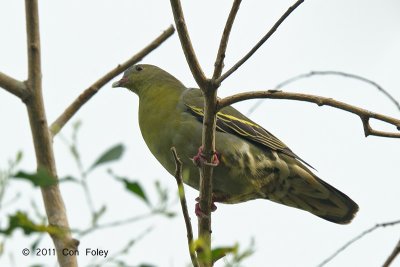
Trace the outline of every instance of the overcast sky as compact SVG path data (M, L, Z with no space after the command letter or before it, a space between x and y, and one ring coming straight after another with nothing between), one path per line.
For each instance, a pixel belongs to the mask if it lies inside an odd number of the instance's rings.
M244 247L254 238L256 252L243 265L248 266L315 266L351 238L377 223L400 219L399 140L364 136L361 122L357 116L342 111L307 103L279 100L267 100L250 117L280 138L297 154L316 168L318 176L346 193L359 204L361 210L350 225L342 226L325 221L308 213L264 200L258 200L236 205L219 205L213 216L213 245L231 245L238 241ZM220 96L251 90L269 89L287 78L313 70L337 70L364 76L380 84L400 101L400 2L395 0L373 1L325 1L309 0L299 7L264 46L241 68L225 81L219 91ZM123 62L150 42L173 22L169 1L134 1L75 0L71 1L40 1L40 17L43 72L43 89L49 123L53 121L79 93L116 65ZM175 181L152 156L142 139L137 120L138 98L123 88L111 88L110 82L71 120L83 122L79 140L83 161L88 166L104 150L117 143L125 143L127 150L122 160L111 167L117 173L138 180L153 194L153 181L158 180L175 195L176 189ZM154 226L153 231L140 241L125 258L133 265L145 262L161 266L184 266L189 263L183 219L180 214L175 219L153 218L128 226L96 232L82 239L80 248L101 248L116 252L130 239L138 235L149 226ZM200 62L207 75L211 75L220 37L232 1L182 1L188 26ZM259 40L294 1L243 1L233 28L225 64L230 67ZM326 96L374 111L399 118L400 113L390 101L373 87L356 81L330 76L305 80L289 85L285 90ZM0 167L4 168L19 149L25 153L21 168L27 171L35 171L35 160L26 111L20 100L0 89ZM0 71L22 80L26 78L26 46L23 1L1 0L0 5ZM326 266L381 266L399 239L399 226L375 231L350 247ZM108 207L104 222L140 214L146 210L144 204L125 192L121 184L107 176L104 167L89 178L97 209L106 203ZM181 50L176 33L158 49L142 61L165 68L188 86L196 86ZM5 216L17 210L31 211L32 198L43 211L39 190L24 182L12 181L6 195L6 201L19 192L23 195L16 203L0 211L0 226L6 226ZM72 228L88 223L88 211L81 188L65 183L61 188ZM9 253L14 254L16 266L26 266L38 262L54 263L55 257L21 257L21 250L32 242L17 231L6 243L5 252L0 258L0 266L11 266ZM61 139L56 137L54 144L59 175L77 175L77 169ZM193 224L197 228L193 209L197 192L187 187L187 196ZM235 106L245 114L255 102L248 101ZM81 255L78 262L84 267L92 259ZM40 247L52 247L51 239L46 237ZM70 122L61 133L68 137L71 132ZM378 123L372 125L386 129L395 129ZM179 212L180 208L176 203L173 209ZM399 258L392 266L400 266Z

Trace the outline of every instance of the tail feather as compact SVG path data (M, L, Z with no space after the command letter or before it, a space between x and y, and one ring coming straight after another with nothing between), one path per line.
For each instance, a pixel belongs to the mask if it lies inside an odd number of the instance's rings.
M316 180L323 185L328 189L330 193L330 197L323 202L327 204L325 204L328 208L328 212L322 215L316 215L329 221L341 224L346 224L350 223L355 216L359 209L358 205L350 198L345 194L340 191L319 178L316 176Z
M347 224L351 222L358 210L358 205L345 194L316 176L301 163L288 165L289 171L286 175L278 176L274 182L275 186L270 185L265 193L266 198L279 203L307 211L317 216L329 221L340 224ZM285 186L276 186L279 184Z

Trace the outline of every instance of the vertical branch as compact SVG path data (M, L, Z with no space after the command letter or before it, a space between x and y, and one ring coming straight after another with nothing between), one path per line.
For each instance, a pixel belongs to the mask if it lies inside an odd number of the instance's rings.
M192 45L188 31L186 25L180 0L170 0L171 5L177 30L184 53L190 69L193 75L193 76L200 88L204 88L206 84L206 78L204 73L201 68Z
M202 260L199 262L200 266L212 266L212 260L205 256L211 251L211 215L212 193L212 176L213 168L211 163L214 156L215 146L216 105L216 96L217 86L212 85L210 81L205 76L200 66L192 46L188 31L186 25L180 0L170 0L171 5L177 30L184 53L192 74L203 93L204 97L204 115L202 137L202 144L205 161L200 168L200 199L199 204L204 216L198 216L198 235L203 244L202 249L198 251L198 258Z
M26 104L31 128L37 163L37 167L45 170L56 180L57 176L51 137L47 122L42 93L41 59L39 25L38 0L25 0L28 62L28 74L27 87L31 94ZM78 245L78 241L71 238L66 212L59 188L58 184L41 188L44 203L49 224L52 226L56 226L63 230L64 234L62 236L58 235L51 235L55 245L60 266L77 266L77 261L75 256L63 256L61 251L65 248L76 249Z
M176 167L175 176L178 187L178 191L182 210L185 222L185 227L186 225L188 244L189 252L192 263L194 267L198 267L199 265L195 253L193 245L193 232L192 228L191 221L187 207L187 205L184 188L182 176L182 162L178 156L175 147L172 147L171 149L175 162Z
M240 6L241 2L241 0L235 0L232 5L232 7L227 20L221 39L219 48L214 66L215 67L212 79L215 80L220 77L224 66L224 60L228 42L230 34L235 18Z
M202 133L202 139L203 153L205 160L200 168L200 177L199 200L200 207L204 215L198 217L198 234L203 244L203 251L200 251L205 254L199 256L202 260L201 262L202 266L212 266L212 260L206 256L211 252L211 216L212 194L213 189L212 186L213 162L215 151L215 140L216 116L217 90L210 86L206 92L203 91L205 100L204 109L204 115Z

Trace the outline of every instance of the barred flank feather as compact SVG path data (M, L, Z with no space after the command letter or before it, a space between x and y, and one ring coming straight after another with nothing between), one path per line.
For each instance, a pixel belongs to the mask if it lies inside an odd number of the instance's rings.
M299 163L293 162L289 159L281 160L286 157L281 155L277 161L279 162L278 166L283 164L290 172L281 172L277 175L277 179L274 180L262 189L267 199L286 205L304 210L324 219L333 222L341 224L346 224L351 222L358 210L358 205L346 195L337 189L320 179L310 171L303 165Z

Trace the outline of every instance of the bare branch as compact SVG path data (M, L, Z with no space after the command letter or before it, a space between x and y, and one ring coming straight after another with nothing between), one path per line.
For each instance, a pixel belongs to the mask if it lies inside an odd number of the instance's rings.
M13 94L19 98L24 102L26 101L29 95L29 93L27 90L25 83L24 83L13 78L1 72L0 73L0 86L10 93Z
M400 224L400 220L396 220L396 221L381 223L377 224L370 228L364 231L360 234L350 240L341 247L330 256L318 265L318 267L322 267L351 245L366 235L374 231L379 228L383 228L389 226L393 226L399 224Z
M297 81L301 79L308 78L313 76L330 75L342 76L346 78L349 78L361 81L371 85L388 97L390 101L392 101L396 107L400 110L400 105L399 103L390 93L377 83L371 80L361 76L345 72L339 71L311 71L311 72L303 74L301 74L286 80L278 84L276 88L281 88L289 84Z
M359 116L363 124L364 129L364 133L366 137L370 135L376 136L396 138L400 138L400 133L385 132L372 129L369 123L370 119L376 119L396 126L399 131L400 129L400 120L398 119L376 113L330 98L320 96L298 93L285 92L274 90L269 90L267 91L258 91L241 93L219 100L218 107L220 109L240 101L251 99L263 98L274 99L281 99L294 100L314 103L320 106L324 105L329 106L350 112Z
M298 0L295 4L290 7L280 18L267 33L247 54L232 67L219 78L216 81L217 84L219 84L232 74L234 72L252 56L267 40L271 37L281 24L298 6L304 2L304 0Z
M147 46L139 52L126 61L110 71L90 86L77 97L65 110L52 124L50 127L51 133L55 136L72 117L88 100L92 97L106 84L115 77L120 74L127 69L127 68L143 59L147 55L158 47L167 39L173 34L175 30L172 25L167 29Z
M184 53L190 69L193 75L193 76L200 88L204 88L206 84L207 79L199 63L192 45L184 17L182 7L180 0L170 0L171 5L177 30Z
M235 0L233 3L232 7L227 20L221 39L219 48L214 66L215 67L212 79L215 80L220 77L224 66L224 60L230 33L237 13L239 9L241 2L241 0Z
M193 246L193 233L190 216L189 215L187 205L184 188L182 177L182 163L177 154L175 147L172 147L171 149L175 162L176 167L175 176L178 187L178 191L182 210L185 222L187 233L188 244L189 252L192 263L194 267L198 267L199 265L197 261L197 259Z
M48 172L57 181L57 175L51 138L48 127L42 94L41 57L40 42L38 4L38 0L25 0L25 7L26 19L27 41L28 63L28 80L26 83L28 89L31 94L28 102L26 102L34 145L37 163L37 169L42 168ZM77 261L76 256L64 256L62 252L65 248L76 250L80 242L71 237L70 230L63 200L60 192L58 183L53 185L41 188L42 195L49 224L64 230L65 235L61 237L57 235L51 235L57 252L58 263L62 267L73 267L77 266Z
M392 101L396 107L400 110L400 104L390 93L377 83L371 80L361 76L344 72L338 71L310 71L312 72L297 75L285 80L277 85L276 85L274 89L279 89L284 87L290 84L298 81L302 79L309 78L313 76L324 75L335 75L353 79L361 81L371 85L388 97L390 101ZM251 114L255 110L260 106L263 100L261 99L254 104L250 109L247 115Z
M104 229L109 228L116 227L128 224L142 220L149 218L157 214L156 212L152 212L144 214L143 214L120 220L118 220L103 224L91 225L87 228L83 230L77 229L73 229L73 232L77 233L80 237L82 237L91 233L95 231Z
M399 240L392 252L387 259L383 265L383 267L389 267L394 260L400 253L400 240Z

